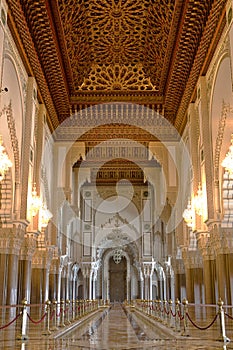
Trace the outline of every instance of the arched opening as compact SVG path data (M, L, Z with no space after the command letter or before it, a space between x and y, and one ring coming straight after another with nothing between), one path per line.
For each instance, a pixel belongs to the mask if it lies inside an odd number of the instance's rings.
M125 257L122 257L120 261L116 263L113 258L115 257L113 256L114 257L110 257L109 264L109 289L110 301L113 302L123 302L126 298L127 300L127 262Z

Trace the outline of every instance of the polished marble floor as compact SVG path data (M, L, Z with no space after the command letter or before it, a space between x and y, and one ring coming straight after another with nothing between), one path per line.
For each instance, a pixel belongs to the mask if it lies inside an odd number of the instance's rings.
M116 304L109 308L104 308L98 311L91 317L89 316L81 322L79 321L69 327L68 326L55 332L50 335L42 335L40 327L35 327L29 333L29 339L25 341L17 341L15 336L18 330L8 329L0 331L0 349L35 350L77 350L85 350L89 349L104 350L150 350L155 349L160 350L164 349L173 350L200 350L223 349L221 350L233 349L233 341L225 343L217 340L217 334L214 333L208 337L202 333L190 334L190 337L184 337L161 324L155 321L147 320L144 316L137 312L131 312L131 308L123 308L121 304Z

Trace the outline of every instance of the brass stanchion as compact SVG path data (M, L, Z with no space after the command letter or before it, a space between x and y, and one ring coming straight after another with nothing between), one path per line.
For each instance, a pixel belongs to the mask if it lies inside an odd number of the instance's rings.
M171 328L174 328L173 315L173 302L170 298L169 303L169 310L170 314L169 312L170 323L169 323Z
M166 310L167 312L166 308L167 300L166 299L162 302L163 306L163 324L166 325L168 324L167 319L167 315Z
M225 319L223 307L223 302L220 297L218 301L219 310L218 312L220 320L220 329L221 333L219 338L218 340L220 341L229 342L230 340L226 335L225 323Z
M21 332L22 333L17 336L17 340L26 340L28 339L28 335L26 334L27 322L27 301L25 297L22 301L22 315Z
M60 308L61 308L60 312L61 316L61 321L59 325L60 327L64 327L65 325L65 303L64 299L61 299L60 304Z
M184 336L189 336L188 329L188 319L187 315L188 311L188 301L185 297L182 302L184 308L183 313L183 317L184 317L183 321L183 325L184 325L183 331L181 335Z
M75 302L76 308L76 320L79 319L80 313L80 304L78 298Z
M159 315L159 321L162 322L163 320L163 303L159 298L158 302L160 310Z
M58 308L58 304L56 300L57 299L53 299L52 304L52 312L54 313L53 322L53 328L52 326L51 330L54 331L58 330L57 323L57 316Z
M71 324L70 319L70 314L69 316L70 310L70 300L66 300L66 304L67 308L65 310L66 319L66 323L67 325Z
M49 335L51 334L50 327L50 307L51 303L50 300L47 300L45 304L46 304L45 309L46 315L46 319L45 324L46 324L44 332L41 333L44 335Z
M72 303L72 319L74 322L75 318L75 301L73 298Z
M175 330L176 332L180 332L180 302L178 298L177 297L175 304L176 304L176 308L174 309L176 309L175 314L176 315L175 318Z

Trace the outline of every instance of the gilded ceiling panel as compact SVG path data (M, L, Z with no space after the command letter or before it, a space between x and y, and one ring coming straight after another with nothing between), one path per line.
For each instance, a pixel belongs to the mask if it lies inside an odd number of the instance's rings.
M175 0L163 0L159 1L143 0L121 0L89 1L59 0L59 8L70 65L72 67L75 89L74 93L81 90L103 90L107 91L118 90L148 90L157 91L164 66L164 61L167 50L170 29L172 21Z

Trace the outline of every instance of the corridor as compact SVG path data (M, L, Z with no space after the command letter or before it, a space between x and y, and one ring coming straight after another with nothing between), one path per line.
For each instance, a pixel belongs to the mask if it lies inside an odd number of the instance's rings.
M93 317L89 317L81 322L69 332L67 329L61 329L49 336L42 335L38 328L38 332L34 331L30 333L28 341L19 341L15 340L15 330L8 330L1 332L1 336L0 349L35 350L61 350L65 349L84 350L90 349L101 350L147 350L154 349L158 350L162 349L175 350L189 349L190 350L233 349L233 344L220 342L204 336L186 337L177 334L173 331L169 330L159 323L152 322L146 319L138 312L131 312L129 308L125 308L120 304L114 304L109 308L102 309L95 313Z

